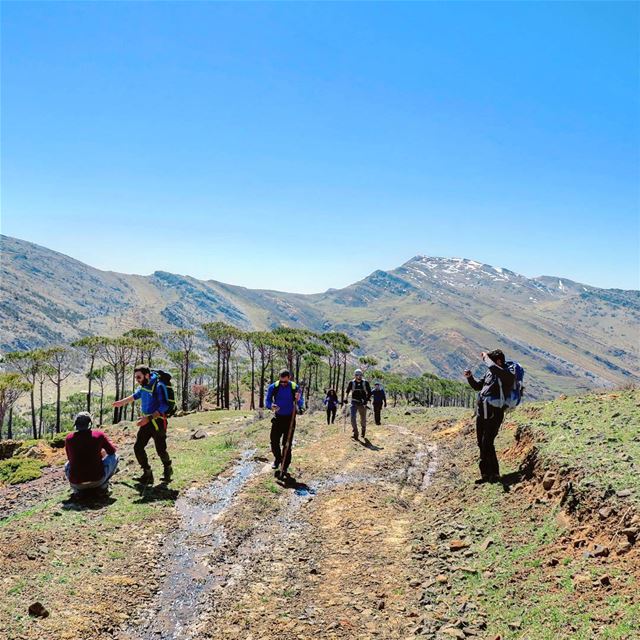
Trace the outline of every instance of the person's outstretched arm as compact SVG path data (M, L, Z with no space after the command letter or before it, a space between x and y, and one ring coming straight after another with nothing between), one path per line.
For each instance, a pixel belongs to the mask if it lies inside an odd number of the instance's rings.
M477 381L470 370L465 370L464 374L466 379L468 383L474 390L479 391L482 389L483 385L482 381Z

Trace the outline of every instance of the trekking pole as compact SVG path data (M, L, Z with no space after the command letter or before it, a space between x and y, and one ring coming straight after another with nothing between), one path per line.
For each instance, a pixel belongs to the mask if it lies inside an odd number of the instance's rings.
M297 412L297 408L300 397L301 391L295 394L293 408L290 422L282 459L280 467L280 479L284 480L285 472L284 470L287 458L291 450L293 437L295 429L295 424ZM302 386L300 386L300 390L302 390Z
M343 413L343 418L342 422L343 426L343 435L346 431L347 411L347 404L343 402L342 415Z

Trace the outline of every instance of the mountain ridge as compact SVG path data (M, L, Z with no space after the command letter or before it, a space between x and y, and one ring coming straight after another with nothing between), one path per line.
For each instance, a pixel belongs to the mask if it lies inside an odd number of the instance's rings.
M354 335L366 352L379 358L382 367L415 373L425 371L457 378L461 369L477 361L478 351L500 344L526 366L530 388L536 396L549 396L562 392L640 382L638 336L640 325L640 292L634 290L602 289L553 275L529 278L508 269L465 258L446 258L418 255L393 270L377 270L346 287L310 294L292 293L241 286L158 270L147 276L101 270L48 248L7 236L0 236L2 275L0 286L0 350L21 349L67 342L89 333L115 335L135 326L148 326L162 332L179 327L198 327L204 322L222 320L246 329L267 329L282 324L308 328L316 331L339 330Z

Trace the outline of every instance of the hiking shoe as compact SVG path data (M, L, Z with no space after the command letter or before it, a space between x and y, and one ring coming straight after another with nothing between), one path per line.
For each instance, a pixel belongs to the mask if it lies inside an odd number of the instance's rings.
M137 482L144 484L153 484L154 480L153 473L150 468L143 471L142 475L134 479Z
M482 476L482 477L475 480L474 483L474 484L478 485L490 482L490 480L488 476Z
M276 460L275 459L272 465L272 469L278 469L280 466L280 461Z
M357 440L359 439L359 437L357 433L353 433L352 435L352 439Z
M162 478L163 482L170 482L173 476L173 472L172 465L166 465L164 468L164 472Z

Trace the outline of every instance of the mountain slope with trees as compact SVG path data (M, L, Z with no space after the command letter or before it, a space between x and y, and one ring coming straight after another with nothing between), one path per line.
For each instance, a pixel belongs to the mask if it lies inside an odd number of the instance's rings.
M340 331L353 337L362 347L357 353L375 356L382 371L429 372L449 378L458 377L462 369L477 362L478 352L498 344L526 368L529 394L540 397L578 390L640 381L637 363L639 358L640 292L597 288L558 278L545 277L530 279L503 268L488 266L472 260L416 257L393 271L378 271L346 288L310 295L257 290L163 272L145 276L100 271L64 255L25 241L2 236L2 281L0 285L0 348L4 351L49 347L96 335L115 336L143 326L164 335L177 330L194 330L195 345L205 345L203 324L222 321L243 330L268 330L282 325L320 332Z

